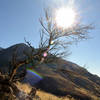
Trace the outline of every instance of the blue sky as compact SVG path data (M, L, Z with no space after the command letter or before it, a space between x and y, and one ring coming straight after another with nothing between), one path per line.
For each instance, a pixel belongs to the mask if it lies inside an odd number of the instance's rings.
M66 6L68 2L68 0L0 0L0 47L6 48L17 43L23 43L24 41L24 37L25 37L36 47L37 47L39 40L39 31L40 27L39 20L40 16L43 16L44 11L42 10L45 8L52 8L52 11L54 7L55 8L63 6L63 5ZM86 41L83 41L79 43L76 45L72 45L70 48L72 55L69 56L68 59L69 60L78 64L82 66L86 65L89 71L100 76L100 10L99 12L100 6L100 0L74 0L74 4L77 9L78 13L79 12L81 19L82 22L87 24L88 23L94 23L95 28L92 32L91 30L90 36L93 37L93 38Z

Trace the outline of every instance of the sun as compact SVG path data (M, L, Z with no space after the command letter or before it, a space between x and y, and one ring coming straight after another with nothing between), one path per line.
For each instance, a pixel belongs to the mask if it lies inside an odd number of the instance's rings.
M62 8L60 8L56 10L55 16L55 20L58 27L67 28L71 27L75 22L76 16L76 12L74 11L75 10L69 7L65 7L67 8L64 7Z

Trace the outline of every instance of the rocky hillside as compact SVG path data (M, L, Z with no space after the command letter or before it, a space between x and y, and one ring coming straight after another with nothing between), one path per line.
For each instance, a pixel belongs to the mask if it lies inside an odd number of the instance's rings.
M0 51L2 51L4 49L0 47Z
M77 99L86 100L92 100L90 99L94 97L92 96L100 97L100 77L99 77L96 75L94 75L89 72L84 68L83 68L76 64L69 61L64 60L60 58L57 58L54 62L46 64L42 64L36 68L34 69L34 66L30 68L33 69L43 77L39 81L39 78L34 76L34 74L28 73L28 71L23 81L24 83L28 83L32 85L33 86L37 87L37 88L42 90L53 94L59 96L63 96L70 95L75 98ZM7 72L9 67L9 62L10 62L12 58L13 52L16 48L17 46L17 60L26 59L26 57L23 52L25 51L26 52L30 53L31 49L25 44L21 43L23 44L18 44L10 47L1 51L0 54L0 70L4 71L2 72ZM23 66L24 69L27 67ZM22 68L21 70L23 70Z

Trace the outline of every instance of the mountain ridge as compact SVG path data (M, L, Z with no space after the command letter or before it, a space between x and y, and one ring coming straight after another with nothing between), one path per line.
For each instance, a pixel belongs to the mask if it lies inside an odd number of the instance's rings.
M54 94L58 96L65 96L69 94L79 99L84 100L88 100L90 99L85 99L89 97L88 94L85 93L80 91L79 90L83 89L98 97L100 97L100 77L92 74L93 73L88 72L87 69L83 68L76 64L72 62L64 60L60 58L57 58L56 61L46 64L44 63L35 68L34 67L30 67L34 70L42 76L43 76L43 79L39 81L39 80L35 78L36 81L38 81L34 84L29 81L30 80L32 79L28 73L26 75L24 80L25 83L29 83L33 86L37 87L37 88L50 93ZM20 44L17 44L12 46L5 49L0 52L0 70L4 71L6 73L8 71L9 65L10 60L11 62L13 52L16 48L17 46L17 55L19 60L27 58L23 52L25 51L29 53L30 53L31 50L30 47L23 43ZM24 67L23 67L24 69L26 68Z

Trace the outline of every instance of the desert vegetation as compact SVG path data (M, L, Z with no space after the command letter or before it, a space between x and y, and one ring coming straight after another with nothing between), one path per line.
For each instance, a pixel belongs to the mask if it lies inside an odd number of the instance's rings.
M69 56L68 47L73 43L78 42L81 40L87 39L88 37L88 33L93 27L90 25L77 24L74 26L70 28L64 29L57 27L56 23L52 20L52 18L51 14L47 11L45 11L45 19L44 21L42 17L40 20L40 23L42 28L40 34L40 43L38 47L39 48L35 48L31 45L32 44L25 39L26 44L27 44L30 49L30 53L24 52L22 53L26 56L25 59L20 59L19 61L17 54L17 47L13 50L12 59L9 63L9 68L8 72L4 73L1 69L0 80L0 98L3 98L0 100L12 100L16 99L21 100L32 100L34 97L35 99L36 92L36 90L33 86L29 92L28 88L27 91L24 91L24 88L20 87L20 89L17 82L20 82L25 77L26 73L26 68L25 70L18 73L18 70L21 66L29 64L32 64L33 69L34 68L42 63L48 63L52 62L55 58L62 58L67 56L68 54ZM70 98L69 100L73 100L74 99L70 97L72 96L65 97L67 98L59 98L55 96L51 95L48 95L48 94L44 92L38 91L37 94L41 100L68 100L68 98L68 97ZM24 86L26 89L27 87L26 85L26 87ZM89 100L88 98L87 100Z
M33 100L78 100L76 99L70 95L67 95L62 97L58 97L54 95L43 91L39 89L36 91L36 95L35 95ZM30 92L32 87L28 84L24 84L17 82L17 84L18 88L22 89L25 93L29 93ZM89 94L87 95L91 97L91 100L100 100L100 99L93 94L92 95L92 91L91 93L88 91L84 89L81 88L77 90L85 94ZM81 99L80 98L80 100L81 100Z

